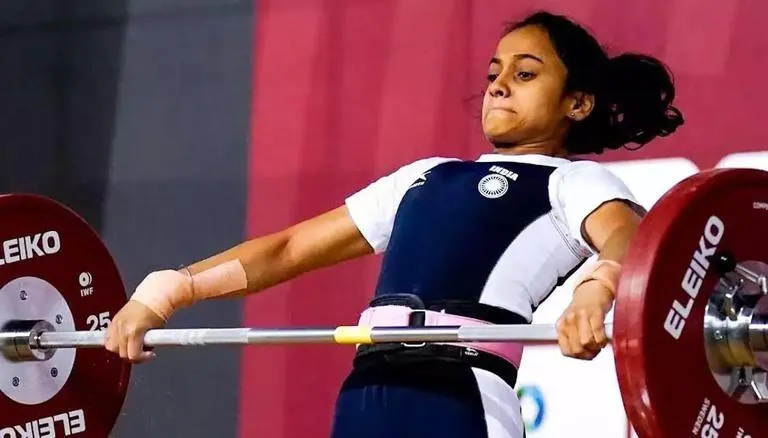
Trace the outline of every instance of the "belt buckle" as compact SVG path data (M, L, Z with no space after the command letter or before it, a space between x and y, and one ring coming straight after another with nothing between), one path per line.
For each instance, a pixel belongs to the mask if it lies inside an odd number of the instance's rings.
M411 309L411 313L409 314L409 318L408 327L426 327L426 309ZM420 348L426 346L426 342L414 343L403 342L400 344L407 348Z

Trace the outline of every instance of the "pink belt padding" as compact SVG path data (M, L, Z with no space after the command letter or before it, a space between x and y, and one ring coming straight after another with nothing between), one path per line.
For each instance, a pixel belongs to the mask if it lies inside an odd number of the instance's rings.
M360 316L358 325L376 327L395 327L408 326L410 314L415 311L407 306L386 305L367 308ZM502 358L519 368L523 351L523 344L508 342L479 342L475 343L467 342L465 343L440 343L442 344L466 347L492 354ZM434 311L425 310L425 326L468 326L491 325L487 322L471 318Z

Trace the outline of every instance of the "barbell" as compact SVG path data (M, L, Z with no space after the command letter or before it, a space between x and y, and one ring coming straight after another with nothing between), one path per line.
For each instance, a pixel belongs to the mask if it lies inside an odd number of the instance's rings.
M765 379L768 366L768 263L768 233L762 233L768 221L768 173L749 169L720 169L700 172L678 183L660 198L645 217L625 257L612 322L605 325L614 351L618 382L627 416L640 437L727 437L754 438L768 429L768 386ZM31 194L0 195L0 405L0 438L70 436L106 438L114 427L128 391L131 365L103 348L105 331L112 317L126 302L126 293L118 268L97 233L77 214L57 201ZM381 327L343 326L328 328L203 328L150 330L144 338L149 347L312 343L363 344L398 342L520 342L526 345L556 344L558 336L553 324L422 327Z

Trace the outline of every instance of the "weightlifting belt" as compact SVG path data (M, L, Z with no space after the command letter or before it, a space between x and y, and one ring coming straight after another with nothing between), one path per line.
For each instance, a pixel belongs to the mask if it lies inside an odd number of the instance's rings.
M363 370L384 366L420 363L435 361L458 364L486 370L495 374L504 380L511 387L515 386L522 353L522 345L513 343L463 343L382 343L370 345L359 345L354 361L355 370ZM359 325L371 326L420 327L442 325L455 326L499 324L527 324L528 322L521 316L503 309L474 302L452 301L431 301L425 304L419 297L411 294L389 294L375 298L359 318Z
M410 326L415 319L423 320L423 324L417 324L421 326L475 326L490 325L490 323L472 318L424 309L413 309L409 307L400 305L386 305L375 307L369 307L361 315L357 325L377 327L395 327ZM523 348L522 344L510 342L481 342L475 343L466 342L462 343L434 343L438 345L452 345L492 354L505 360L519 369L522 356ZM418 315L420 312L424 316Z

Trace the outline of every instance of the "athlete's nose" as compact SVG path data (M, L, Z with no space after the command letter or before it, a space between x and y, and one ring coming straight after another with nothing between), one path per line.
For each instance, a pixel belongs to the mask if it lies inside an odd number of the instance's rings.
M502 98L509 97L510 93L509 87L502 81L497 78L489 87L489 94L493 97L498 98Z

